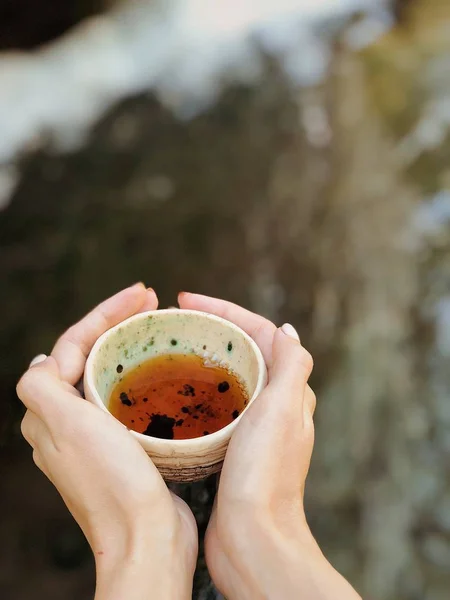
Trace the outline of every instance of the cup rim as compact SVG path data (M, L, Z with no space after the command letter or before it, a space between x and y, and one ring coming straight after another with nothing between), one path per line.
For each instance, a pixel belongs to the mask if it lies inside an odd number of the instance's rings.
M85 396L88 389L93 403L115 418L102 401L94 383L94 373L95 359L101 347L119 329L134 321L140 320L155 315L163 316L168 314L181 313L185 315L191 315L221 323L246 339L250 346L257 361L258 373L256 385L253 393L244 409L237 418L221 429L208 435L189 439L171 440L148 436L130 429L130 433L136 438L145 449L164 455L168 452L186 451L188 449L199 451L218 444L229 438L244 414L266 385L267 377L267 368L261 350L252 337L241 328L233 323L219 316L202 311L198 311L190 309L182 309L173 308L147 311L133 315L104 332L95 342L87 358L84 374Z

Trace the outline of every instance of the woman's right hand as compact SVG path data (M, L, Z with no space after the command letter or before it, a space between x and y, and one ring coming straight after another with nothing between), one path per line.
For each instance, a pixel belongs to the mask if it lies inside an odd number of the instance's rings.
M244 414L230 442L222 472L214 509L206 535L205 549L208 568L216 585L228 600L280 599L287 600L361 600L359 596L343 577L334 569L321 552L306 522L303 500L304 490L314 443L313 415L316 401L308 382L313 364L311 356L302 346L294 328L288 324L278 329L270 321L228 302L194 294L182 293L179 297L180 308L199 310L218 315L240 326L254 339L261 349L268 367L269 383L259 397Z
M197 553L197 529L193 515L185 503L170 492L158 471L141 446L128 430L111 415L82 398L75 386L82 376L87 356L98 337L108 329L137 312L156 309L158 301L154 291L138 284L120 292L98 306L61 336L49 357L40 356L22 377L17 388L18 396L28 409L22 423L23 434L33 449L33 457L37 465L55 486L86 536L95 556L97 571L96 600L138 600L152 598L163 600L189 600L192 596L192 585Z

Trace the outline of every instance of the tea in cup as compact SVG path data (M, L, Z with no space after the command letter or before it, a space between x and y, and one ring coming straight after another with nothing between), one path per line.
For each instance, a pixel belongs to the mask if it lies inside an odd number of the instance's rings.
M233 323L211 314L189 310L169 309L142 313L133 316L104 333L96 342L87 360L84 379L86 398L121 421L139 442L167 481L196 481L220 470L224 459L229 440L242 415L267 384L267 371L261 351L251 337Z

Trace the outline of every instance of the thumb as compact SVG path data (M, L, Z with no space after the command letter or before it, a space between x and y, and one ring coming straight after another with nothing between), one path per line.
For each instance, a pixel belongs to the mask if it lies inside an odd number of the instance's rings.
M285 325L276 331L273 342L273 360L269 370L269 383L259 397L252 403L244 414L230 442L222 474L223 481L228 483L232 478L234 490L245 494L245 490L254 495L255 489L263 490L271 480L275 487L286 475L290 481L298 479L305 474L303 455L310 454L309 443L305 446L306 441L304 415L304 401L307 382L313 366L311 355L303 348L294 329Z
M285 420L293 425L303 425L305 394L307 383L313 368L313 360L309 352L302 346L297 332L292 325L285 323L275 334L273 344L273 360L269 372L269 382L265 392L271 396L270 409L273 413L272 418L278 421ZM298 418L298 423L291 422Z

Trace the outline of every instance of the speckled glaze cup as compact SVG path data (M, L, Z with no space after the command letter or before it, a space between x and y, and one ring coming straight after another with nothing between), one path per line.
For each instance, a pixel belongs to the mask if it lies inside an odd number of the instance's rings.
M267 371L261 351L253 340L237 326L219 317L201 312L186 310L168 309L142 313L131 317L104 333L96 342L87 360L84 377L84 387L86 398L104 410L108 411L108 403L113 387L126 372L151 357L169 353L194 354L202 357L211 364L223 367L235 374L246 389L249 401L245 410L232 423L212 434L191 439L179 440L159 439L131 431L167 481L190 482L200 480L221 469L229 441L244 412L267 384Z

